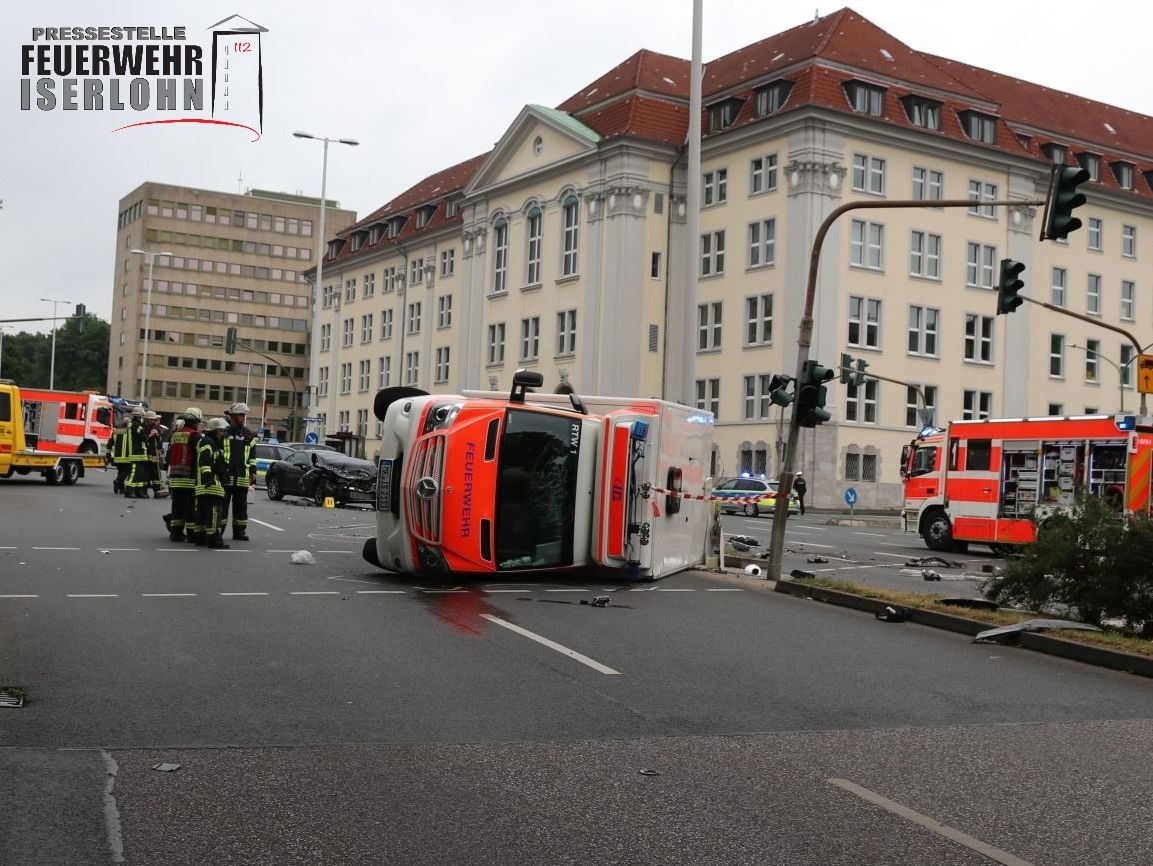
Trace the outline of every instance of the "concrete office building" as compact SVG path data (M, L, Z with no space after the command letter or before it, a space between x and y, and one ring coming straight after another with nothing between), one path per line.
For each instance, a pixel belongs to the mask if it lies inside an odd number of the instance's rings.
M303 276L315 263L320 199L258 190L235 194L146 182L120 200L107 388L110 394L144 399L166 418L193 404L202 408L206 418L223 412L232 402L245 401L251 406L250 427L257 427L264 413L267 427L283 432L300 415L307 392L313 289ZM355 214L330 201L326 207L326 225L337 233L354 222ZM233 355L224 351L227 328L236 327L239 346Z
M695 353L695 402L718 415L713 473L778 473L786 429L766 390L772 374L796 372L798 333L815 233L830 211L846 203L917 199L924 207L852 211L834 223L823 246L815 296L812 358L835 368L843 352L868 362L869 371L908 383L828 384L829 423L802 432L799 457L814 505L843 507L845 488L856 487L859 507L901 505L900 451L921 426L919 388L935 419L1105 412L1137 408L1135 347L1116 332L1027 303L1008 317L995 315L1000 259L1022 261L1027 295L1153 340L1153 294L1147 264L1153 256L1153 118L916 51L847 8L714 59L705 65L700 227L698 238L684 237L689 61L641 50L555 108L530 105L519 111L493 150L431 176L328 241L319 320L318 410L327 428L376 437L371 398L381 385L412 384L433 392L464 388L507 389L518 366L541 370L549 390L567 380L579 393L675 396L679 353ZM1053 162L1087 167L1085 226L1062 243L1039 242L1041 208ZM683 310L684 285L697 280L696 309ZM934 207L942 198L971 200L962 208Z

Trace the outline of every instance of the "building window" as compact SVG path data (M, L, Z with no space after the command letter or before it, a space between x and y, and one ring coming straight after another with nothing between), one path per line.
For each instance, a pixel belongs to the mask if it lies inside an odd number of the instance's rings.
M738 114L741 104L740 100L730 99L708 107L708 132L716 132L728 127L734 122Z
M914 230L911 234L910 253L910 275L930 279L939 280L941 276L940 265L941 236L921 231Z
M408 283L411 287L423 283L424 257L411 259L410 266L410 274Z
M384 269L382 273L383 293L389 293L396 290L401 279L403 279L403 273L398 271L395 265Z
M962 420L981 420L991 418L992 406L992 396L991 392L971 390L964 390L963 395L963 401Z
M383 388L390 387L391 383L391 356L380 356L378 360L378 388Z
M1135 351L1133 347L1129 345L1122 345L1120 351L1120 358L1119 369L1121 386L1128 389L1132 387L1132 366L1135 359Z
M854 191L883 195L885 191L885 159L859 154L853 156L852 187Z
M357 282L355 278L353 278L346 281L345 286L345 295L344 299L345 303L350 303L355 301L357 296Z
M772 343L773 335L773 295L769 293L746 298L746 346L768 345Z
M1051 334L1050 339L1049 366L1049 376L1056 378L1064 378L1065 345L1065 340L1064 336L1057 334Z
M526 269L526 284L531 286L541 284L541 259L543 228L542 212L539 207L533 207L528 213L526 223L527 230Z
M936 357L938 353L937 342L938 334L939 310L935 308L910 305L909 310L908 339L908 354L913 355Z
M319 397L327 397L329 392L329 369L327 366L319 367L318 376L317 392Z
M869 379L861 386L851 384L847 386L844 412L846 421L875 424L877 420L877 380Z
M371 359L364 359L359 361L358 390L361 392L366 392L370 390L371 386Z
M1064 307L1066 302L1067 272L1065 268L1053 267L1051 273L1051 303L1056 306Z
M562 242L563 255L562 260L562 277L575 276L578 272L579 232L579 202L575 195L570 194L564 201L562 208L563 235Z
M447 383L450 377L450 347L439 347L436 349L435 360L434 381L437 383Z
M406 352L405 361L405 385L417 385L419 376L419 351Z
M1122 255L1127 258L1136 258L1136 227L1131 225L1124 225L1122 229Z
M983 363L992 363L993 317L972 314L967 314L965 322L964 357L965 361L975 361Z
M769 386L773 377L769 374L744 375L744 405L743 416L744 420L767 420L772 405Z
M976 180L970 180L968 186L968 198L976 203L968 208L968 214L989 218L996 218L996 206L992 204L997 198L997 185Z
M1101 251L1103 246L1102 237L1103 222L1101 218L1090 217L1088 220L1087 230L1088 240L1088 249L1092 251Z
M902 99L909 122L916 126L936 131L941 129L941 113L942 103L914 95L909 95Z
M778 183L778 157L776 153L762 157L752 158L750 165L750 194L755 195L763 193L776 191Z
M1121 284L1120 311L1121 319L1131 321L1134 319L1134 310L1135 282L1128 280L1122 280Z
M845 480L868 482L877 480L877 455L873 453L863 453L856 451L848 451L845 455Z
M1132 164L1124 162L1115 162L1112 166L1115 178L1118 184L1122 189L1127 190L1133 189L1134 167Z
M770 266L775 264L775 219L768 219L757 222L750 223L748 228L749 244L749 256L748 263L750 268Z
M700 273L701 277L723 274L724 270L725 236L725 230L720 230L702 235L700 240L701 246Z
M1099 363L1100 341L1095 339L1087 339L1086 344L1084 348L1086 356L1084 378L1087 383L1097 383L1099 380Z
M875 116L883 116L884 110L885 88L857 81L849 81L844 86L849 102L854 111Z
M1100 172L1100 157L1096 154L1085 152L1076 154L1077 160L1081 166L1089 172L1091 181L1098 181Z
M850 266L878 270L883 269L883 236L884 228L883 224L854 219L851 224Z
M907 387L906 410L906 426L919 428L928 423L930 418L935 418L937 398L937 387L930 385L922 385L919 392L916 387ZM922 397L923 392L925 406L921 407Z
M943 198L943 172L919 167L913 167L913 198L917 200L939 200Z
M407 315L406 334L419 334L421 329L422 303L418 301L409 304L407 308Z
M650 277L654 279L660 279L662 272L662 254L658 251L651 252L650 263Z
M375 290L375 273L364 274L363 281L364 288L363 291L363 297L368 298L374 296Z
M342 347L351 347L354 341L355 323L353 318L348 318L343 320Z
M508 250L508 240L509 234L507 221L500 219L493 225L493 280L492 293L497 294L507 292Z
M380 341L391 340L393 333L393 309L382 310L381 318Z
M997 258L997 251L995 246L968 242L967 247L966 286L990 289L994 288L994 271Z
M331 347L331 324L323 324L320 329L320 351L329 351Z
M698 304L698 351L715 351L721 349L722 323L722 301Z
M341 363L340 372L340 394L350 394L352 387L352 362Z
M451 248L440 252L440 277L446 277L453 276L455 271L455 248Z
M443 295L438 298L437 321L437 327L440 329L450 328L452 324L453 302L452 295Z
M727 199L727 169L723 168L707 172L703 175L702 200L704 206L724 203Z
M881 312L881 300L850 295L849 300L848 331L847 343L852 346L879 349L879 331Z
M791 91L793 82L781 80L767 85L756 90L755 110L758 117L762 117L780 111L783 107Z
M505 360L506 326L503 322L488 325L487 360L488 365L496 365L503 364Z
M370 313L361 316L361 343L368 343L372 341L374 333L373 324L373 315Z
M536 361L539 357L540 319L538 315L521 320L521 342L520 361Z
M561 356L571 355L575 353L576 341L576 325L577 313L574 309L557 312L557 336L556 355Z
M1086 311L1090 314L1097 315L1101 315L1101 276L1097 274L1088 274L1087 285L1087 298Z
M974 111L960 111L959 116L963 129L969 139L993 145L996 141L995 131L996 127L996 121L994 117Z
M695 381L697 408L706 411L710 411L715 417L719 417L720 378L710 378L708 379L699 379Z

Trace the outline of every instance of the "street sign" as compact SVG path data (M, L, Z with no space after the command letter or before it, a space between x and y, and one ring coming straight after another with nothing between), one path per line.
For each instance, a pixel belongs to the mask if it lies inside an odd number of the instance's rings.
M846 504L851 507L854 506L858 498L858 494L855 488L850 487L845 490L844 497Z
M1140 354L1138 357L1137 367L1138 389L1139 393L1148 394L1153 392L1153 354Z
M307 416L302 418L303 423L319 423L322 419L319 417L309 417Z
M310 432L305 435L305 442L309 444L315 444L319 442L319 437L317 433L313 432Z

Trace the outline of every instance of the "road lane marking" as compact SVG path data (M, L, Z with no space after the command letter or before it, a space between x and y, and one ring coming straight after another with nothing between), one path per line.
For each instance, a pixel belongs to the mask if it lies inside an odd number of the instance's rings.
M554 589L545 589L545 592L558 593L586 593L590 591L589 589L579 588L558 588Z
M911 558L909 554L897 554L880 551L872 551L870 555L881 556L886 556L904 559L907 560Z
M356 590L355 594L408 594L403 590Z
M141 597L155 597L159 598L178 597L197 597L198 593L141 593Z
M33 546L32 550L49 551L77 551L81 548L75 547L43 547Z
M310 596L319 595L341 595L342 593L338 591L295 591L288 593L291 595L306 595Z
M282 528L255 518L250 517L248 521L278 532L285 532L286 530Z
M828 782L866 801L884 809L973 851L1004 866L1033 866L1029 862L964 833L885 797L875 792L844 779L830 778Z
M695 592L696 590L692 588L673 588L657 587L657 591L662 592L672 593L681 592Z
M23 598L39 598L39 595L31 594L8 594L4 595L0 595L0 598L12 599Z
M619 672L575 651L491 614L480 614L482 618L501 626L543 645L607 675L619 675Z
M522 590L518 589L486 589L482 591L490 594L511 593L531 592L531 589Z
M119 598L119 594L69 594L65 597L72 598Z
M704 591L711 592L744 592L745 590L738 588L709 588Z
M221 592L219 596L226 597L257 596L267 596L271 593L263 592Z
M874 533L858 531L854 531L852 534L861 536L876 537L882 537L880 538L888 537L887 535L880 533Z

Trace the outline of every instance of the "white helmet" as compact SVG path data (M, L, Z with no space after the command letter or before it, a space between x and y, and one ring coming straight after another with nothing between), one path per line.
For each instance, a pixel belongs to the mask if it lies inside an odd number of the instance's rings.
M153 410L149 410L145 412L144 417L147 420L159 420L161 416Z
M206 429L210 432L216 430L224 430L228 428L229 424L223 417L213 417L207 422Z
M233 415L246 415L250 414L250 410L247 404L242 402L238 402L233 404L227 412L226 414Z
M203 416L202 412L199 408L195 407L190 407L185 410L184 415L194 418L198 420L202 420Z

